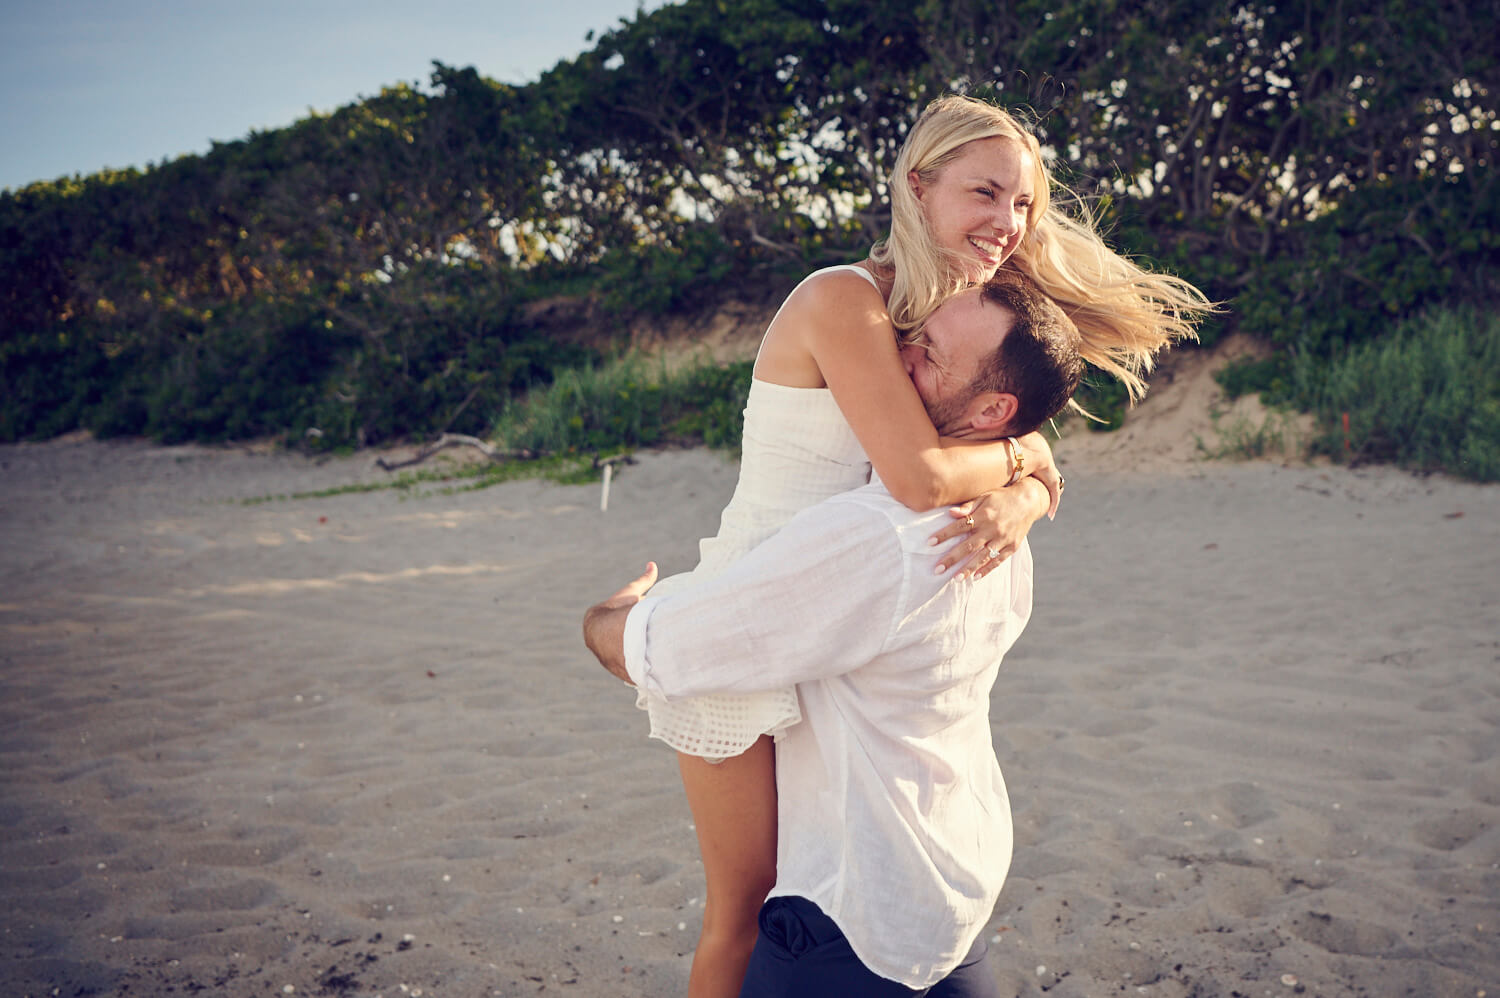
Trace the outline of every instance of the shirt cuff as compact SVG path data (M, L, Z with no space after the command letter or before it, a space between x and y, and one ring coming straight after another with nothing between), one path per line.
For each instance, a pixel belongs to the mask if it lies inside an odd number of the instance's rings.
M663 597L646 596L631 608L627 616L623 640L626 671L633 683L639 688L644 688L647 672L646 653L647 630L651 615Z

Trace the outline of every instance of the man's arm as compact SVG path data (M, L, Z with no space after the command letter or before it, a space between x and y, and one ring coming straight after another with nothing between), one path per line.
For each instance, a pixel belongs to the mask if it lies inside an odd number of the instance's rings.
M657 580L657 565L649 561L645 572L604 601L587 610L582 624L585 644L607 671L629 684L634 685L625 667L624 638L626 619L630 610Z
M905 583L904 553L887 515L859 502L836 498L807 509L716 578L670 598L645 598L626 618L625 663L631 679L648 691L667 698L764 691L847 673L866 664L883 650L895 623L897 605Z
M904 556L892 525L883 513L857 503L834 500L807 510L715 579L672 597L637 599L640 579L590 611L585 633L597 658L617 677L623 652L625 679L666 698L775 689L854 670L880 653L891 631L906 582ZM622 650L619 620L625 618Z

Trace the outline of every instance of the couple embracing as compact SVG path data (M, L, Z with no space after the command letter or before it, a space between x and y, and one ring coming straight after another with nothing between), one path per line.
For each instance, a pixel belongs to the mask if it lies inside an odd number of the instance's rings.
M1086 362L1118 376L1135 396L1154 352L1190 331L1209 303L1187 282L1143 269L1108 248L1089 221L1061 212L1036 139L1004 110L961 96L933 102L913 126L893 167L890 234L861 263L816 272L794 290L767 329L746 408L741 477L715 537L702 541L699 568L655 585L655 567L585 615L585 641L607 670L635 686L654 735L676 748L708 881L704 923L689 982L689 997L828 995L996 995L981 935L1010 863L1010 808L990 737L988 703L1001 658L1025 626L1031 607L1030 525L1056 509L1064 485L1037 427L1068 404Z

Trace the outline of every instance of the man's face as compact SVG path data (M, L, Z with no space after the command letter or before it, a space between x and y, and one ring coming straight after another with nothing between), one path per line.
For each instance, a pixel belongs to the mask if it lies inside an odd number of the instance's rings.
M979 289L970 289L951 298L930 316L923 327L923 343L905 345L901 351L902 360L935 426L941 434L950 431L965 417L967 408L974 396L972 388L982 361L997 349L1014 320L1006 309L984 300Z

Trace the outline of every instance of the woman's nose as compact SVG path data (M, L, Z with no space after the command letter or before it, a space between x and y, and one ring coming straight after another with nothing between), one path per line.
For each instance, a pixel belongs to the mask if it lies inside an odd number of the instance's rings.
M1018 230L1018 222L1020 215L1014 205L1004 204L997 209L993 223L995 229L1007 236L1014 235Z

